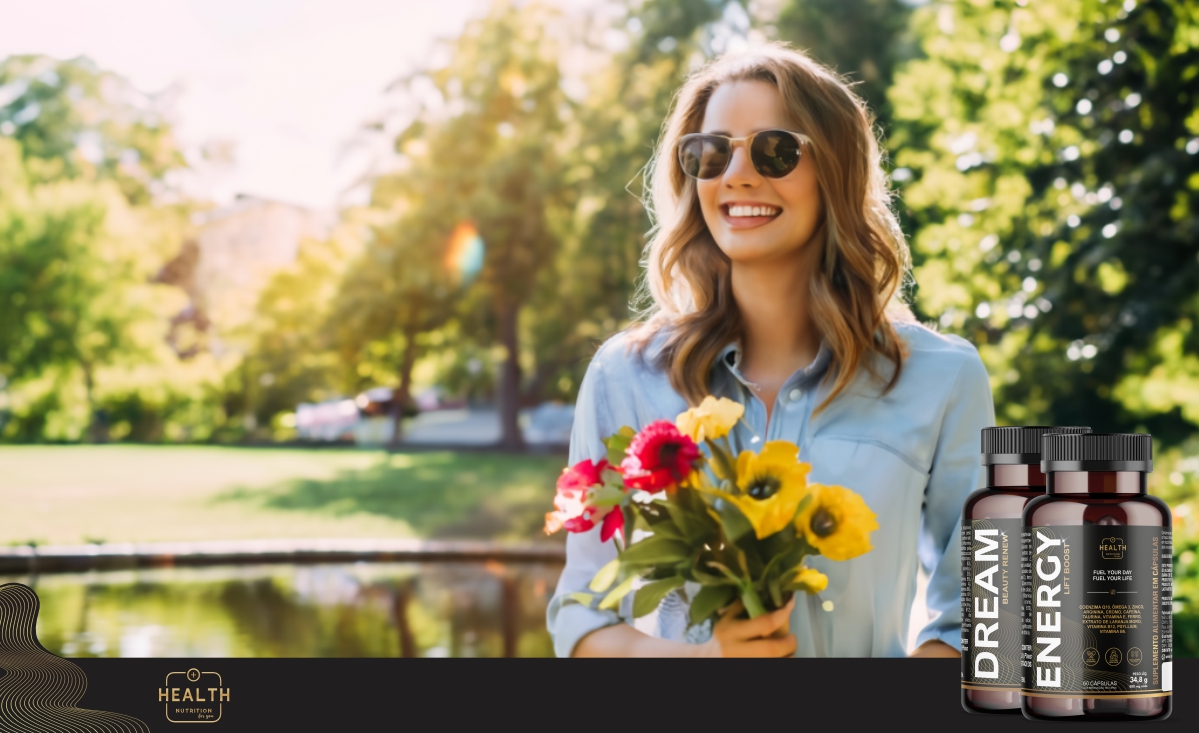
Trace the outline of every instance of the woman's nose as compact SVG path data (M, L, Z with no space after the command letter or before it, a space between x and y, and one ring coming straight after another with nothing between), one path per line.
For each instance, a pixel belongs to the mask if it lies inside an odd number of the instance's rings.
M733 148L731 159L724 175L724 184L729 187L746 186L754 186L760 182L760 175L753 166L747 145L739 145Z

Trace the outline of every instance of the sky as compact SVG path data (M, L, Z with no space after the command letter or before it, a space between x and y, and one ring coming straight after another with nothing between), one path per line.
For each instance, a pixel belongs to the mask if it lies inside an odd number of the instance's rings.
M386 110L385 87L428 56L437 39L456 36L468 19L486 10L486 0L77 0L0 0L0 57L37 52L65 59L86 55L103 68L127 77L141 92L170 95L176 132L183 146L193 152L213 143L231 143L232 164L202 166L186 182L189 192L224 204L241 192L327 210L354 201L363 191L351 191L379 151L353 145L364 122Z

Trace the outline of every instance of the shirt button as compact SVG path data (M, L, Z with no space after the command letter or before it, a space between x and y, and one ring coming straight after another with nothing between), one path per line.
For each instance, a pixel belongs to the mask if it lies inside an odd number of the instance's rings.
M803 394L802 390L797 388L790 391L789 395L790 401L796 401L800 399Z

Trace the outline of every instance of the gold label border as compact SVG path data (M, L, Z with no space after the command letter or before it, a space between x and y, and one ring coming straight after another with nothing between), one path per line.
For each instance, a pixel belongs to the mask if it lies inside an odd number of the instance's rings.
M167 721L173 724L208 724L220 722L223 715L223 704L218 701L218 715L216 719L212 720L175 720L170 717L170 706L173 701L167 701L164 706L164 712ZM175 671L167 674L164 683L166 687L170 687L169 681L171 676L178 675L183 675L186 680L187 670L184 671ZM218 685L223 686L223 678L218 672L210 671L201 671L197 669L200 673L201 677L206 674L212 674L218 676Z

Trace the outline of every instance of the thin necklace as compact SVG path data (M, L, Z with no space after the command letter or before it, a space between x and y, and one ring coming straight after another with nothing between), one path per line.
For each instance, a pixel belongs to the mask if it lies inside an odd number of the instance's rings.
M759 386L759 383L755 382L749 382L749 384L754 391L760 392L768 387L779 388L786 382L786 377L782 380L768 383L764 386Z

